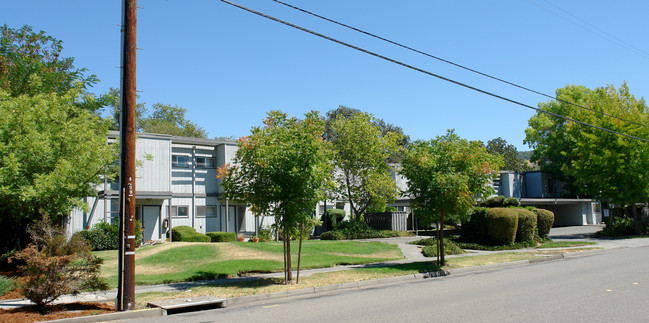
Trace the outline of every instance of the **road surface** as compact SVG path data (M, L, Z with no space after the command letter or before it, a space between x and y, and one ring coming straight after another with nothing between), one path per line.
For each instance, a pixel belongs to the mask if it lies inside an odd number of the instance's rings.
M649 247L640 247L618 250L587 256L498 269L470 274L450 276L388 286L380 286L284 299L206 311L179 314L132 322L407 322L636 322L649 322Z

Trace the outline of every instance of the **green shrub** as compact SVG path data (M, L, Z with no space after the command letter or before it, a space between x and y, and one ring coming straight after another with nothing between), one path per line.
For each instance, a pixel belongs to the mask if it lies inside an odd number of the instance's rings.
M486 214L486 222L490 243L497 244L511 244L515 241L518 222L517 210L509 208L490 208Z
M436 244L436 238L425 238L423 239L416 240L414 241L408 243L410 244L416 245L429 246L435 244Z
M261 228L258 233L258 237L260 242L268 242L273 241L273 233L271 228Z
M344 240L345 238L342 232L340 231L328 231L321 234L320 237L321 240Z
M535 236L537 232L537 218L536 214L532 212L522 208L515 208L518 215L518 224L516 234L516 242L530 242L534 241Z
M486 214L489 208L479 207L475 207L470 212L468 220L462 223L461 231L462 239L466 241L483 242L488 241L486 219Z
M100 222L94 225L92 228L80 231L74 234L82 236L91 246L93 251L106 250L117 250L119 243L119 225L118 220L112 223ZM139 219L135 226L136 236L136 241L141 241L142 237L142 230Z
M176 226L178 227L173 227L172 232L172 241L196 242L210 242L211 238L206 235L197 232L194 228L187 226Z
M467 253L452 241L448 239L444 239L444 255L454 255ZM431 244L427 245L423 248L422 247L422 252L425 257L437 257L437 239L431 239L433 240Z
M213 242L227 242L236 241L236 233L232 232L206 232L206 236L210 237L212 243Z
M485 207L493 208L496 207L503 207L505 198L504 196L494 196L489 198L483 203Z
M551 211L543 209L533 209L537 217L537 230L538 236L545 239L548 235L554 222L554 215Z
M344 221L346 214L345 210L339 209L328 209L325 214L326 218L322 220L327 222L328 228L333 229L337 228L337 227L340 223Z
M518 207L520 206L520 202L517 198L513 197L508 197L510 198L505 198L503 202L503 207Z
M612 237L617 237L622 236L633 235L635 234L634 223L632 218L628 217L616 217L613 221L609 221L601 232L601 235Z
M14 279L3 275L0 275L0 296L2 296L15 288L15 284Z

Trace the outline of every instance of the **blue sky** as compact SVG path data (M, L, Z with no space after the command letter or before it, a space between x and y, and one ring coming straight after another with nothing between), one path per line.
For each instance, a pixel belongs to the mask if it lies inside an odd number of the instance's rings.
M401 127L413 139L429 139L453 127L462 138L485 141L501 136L520 150L529 149L523 143L524 131L532 111L393 64L248 13L218 1L139 0L138 41L137 84L142 101L150 105L157 102L181 106L187 109L189 118L207 130L210 136L245 136L252 126L260 124L267 111L277 109L299 116L312 108L324 112L342 105L360 109ZM649 1L549 0L456 1L334 0L322 1L284 0L292 4L494 76L549 94L568 84L581 84L591 88L612 84L618 86L626 79L632 93L639 97L649 94L649 18ZM121 1L95 1L5 0L0 2L3 22L14 28L27 24L64 41L64 56L76 57L76 67L85 67L102 81L93 88L94 93L103 93L110 87L119 87ZM535 106L546 98L513 88L314 18L267 0L237 0L243 5L438 74Z

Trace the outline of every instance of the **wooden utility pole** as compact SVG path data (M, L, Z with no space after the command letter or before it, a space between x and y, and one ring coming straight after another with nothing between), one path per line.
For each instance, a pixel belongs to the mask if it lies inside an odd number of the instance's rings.
M136 22L137 0L123 0L122 7L122 19L121 88L120 133L120 209L119 213L120 227L118 292L116 306L119 311L133 310L135 302L134 274L135 262L135 214L136 196L135 191L136 164L135 147L136 125L135 111L136 107Z

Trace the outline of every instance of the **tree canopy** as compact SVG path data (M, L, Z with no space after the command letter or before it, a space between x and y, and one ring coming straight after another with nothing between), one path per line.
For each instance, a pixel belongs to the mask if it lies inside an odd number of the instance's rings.
M321 197L322 192L330 177L331 169L329 144L323 140L324 122L317 112L313 111L306 114L303 121L278 111L271 111L261 127L253 127L250 136L242 138L237 142L238 150L233 160L234 165L226 165L218 170L226 196L232 199L243 201L251 205L253 211L257 214L266 214L274 216L276 225L281 237L285 242L285 265L287 282L292 280L291 268L290 239L297 235L298 228L311 220L311 214Z
M502 156L489 154L480 141L468 141L459 137L453 130L449 130L446 135L437 137L427 141L415 141L405 155L402 165L401 173L408 179L408 186L407 193L411 198L411 206L414 210L416 216L424 223L438 223L438 228L443 228L446 219L453 219L457 221L468 215L470 208L475 205L475 198L484 198L493 193L493 189L489 184L497 175L496 171L502 164ZM443 249L437 254L441 257L440 264L444 263L443 243L437 243ZM443 230L438 230L440 241L443 241Z
M410 142L409 136L405 135L401 127L386 122L382 119L374 118L372 120L372 124L379 129L381 136L385 136L391 133L396 133L401 135L401 139L399 141L399 145L403 148L393 152L393 154L388 157L387 161L390 163L399 163L403 158L403 153L408 146ZM350 118L358 113L364 113L360 110L340 105L337 109L332 109L326 113L325 131L324 135L325 139L331 142L335 142L337 135L333 129L333 125L336 119L340 117L346 118Z
M399 133L393 132L381 133L381 129L374 123L374 117L366 113L356 112L350 116L338 115L331 125L331 130L334 135L332 141L334 153L334 163L337 168L335 179L338 186L337 195L348 201L356 220L360 220L361 216L367 211L383 211L389 203L393 202L399 195L394 180L390 175L390 169L387 161L390 156L400 153L403 149L400 143L404 137Z
M0 227L4 248L13 248L24 235L27 224L46 214L59 224L71 211L73 207L84 207L82 198L96 194L96 187L112 162L116 159L116 148L107 145L108 123L96 115L77 106L82 88L74 88L63 94L55 93L12 96L7 92L0 90L0 198Z
M500 137L488 141L486 147L486 151L494 155L499 155L503 157L504 163L500 169L501 170L506 170L519 172L523 172L528 171L532 169L527 163L527 162L519 157L519 153L515 146L507 143L507 141Z
M556 174L566 181L574 194L591 197L622 204L645 202L649 200L649 161L646 157L649 152L649 143L567 121L554 116L539 112L529 119L529 126L526 130L526 142L534 149L532 158L538 162L543 170ZM557 90L557 96L561 101L554 100L539 104L540 109L565 116L600 127L641 138L649 138L649 129L645 125L649 125L649 112L645 100L634 98L625 82L618 90L611 85L592 90L582 86L571 85ZM565 102L570 102L589 108L590 110L577 108ZM634 123L617 119L610 116L634 121Z
M84 91L99 81L95 75L83 75L88 71L83 68L75 68L74 63L74 58L61 56L63 45L62 41L58 40L42 31L35 33L31 27L26 25L19 29L10 28L5 24L0 29L0 88L6 91L10 96L29 95L34 95L42 93L58 93L63 95L73 88L80 86ZM92 94L81 91L75 103L87 110L96 113L103 107L108 104L108 97L102 96L96 100Z
M144 102L136 103L136 130L141 132L167 134L178 136L201 138L207 138L207 131L195 123L186 118L186 114L187 110L178 106L159 103L153 104L149 110ZM120 91L112 87L109 92L112 121L112 129L116 130L119 129L120 115Z

